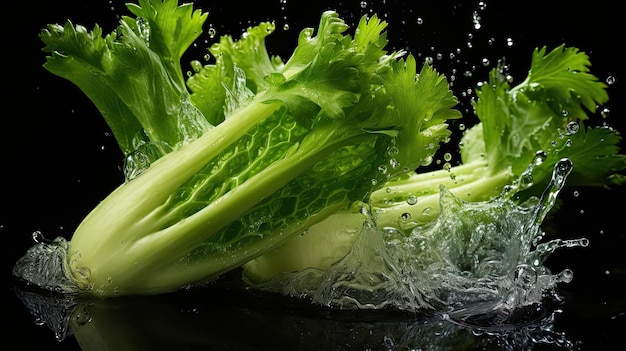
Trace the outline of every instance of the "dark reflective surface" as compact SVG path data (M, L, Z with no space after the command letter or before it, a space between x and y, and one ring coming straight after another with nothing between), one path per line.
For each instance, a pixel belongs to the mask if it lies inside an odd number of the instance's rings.
M390 313L328 311L302 303L254 293L240 287L235 273L204 289L154 297L133 297L103 301L68 301L15 288L10 275L11 266L32 244L31 233L41 231L45 237L71 236L72 231L92 207L122 181L121 155L101 116L77 88L40 68L45 58L37 34L48 23L61 23L68 18L89 28L99 22L107 33L118 23L118 14L127 14L122 1L66 1L31 3L11 13L20 14L20 26L8 28L9 42L3 54L10 62L2 126L2 187L0 233L9 252L4 255L4 315L8 326L7 343L20 349L75 350L380 350L392 349L465 350L533 349L538 350L611 350L624 341L622 334L626 327L626 269L623 189L566 189L561 193L562 207L543 225L547 233L565 238L589 238L589 247L557 250L546 264L556 273L567 267L574 271L573 282L560 286L563 303L548 306L544 318L518 328L504 328L483 333L432 317ZM609 87L609 124L624 131L624 67L619 54L624 26L614 2L599 0L579 8L567 1L553 1L549 7L539 1L509 2L483 1L488 7L479 11L479 1L368 1L363 8L360 0L305 2L271 0L248 3L229 1L197 1L198 6L210 12L206 25L217 29L217 35L241 33L241 29L263 20L276 19L278 29L286 23L291 27L286 31L279 29L268 44L274 52L288 58L298 32L305 26L316 27L322 10L334 8L350 23L365 13L376 12L391 23L388 30L391 48L405 48L422 57L436 57L435 65L443 74L455 76L453 88L461 100L460 108L465 114L470 108L467 90L483 78L498 59L505 57L517 79L525 77L532 49L538 46L552 47L564 43L590 53L594 73L603 81L612 75L617 81ZM204 49L201 42L189 58L200 58ZM481 29L473 29L474 10L480 16ZM486 67L481 64L484 57L492 63ZM57 342L55 332L65 338Z

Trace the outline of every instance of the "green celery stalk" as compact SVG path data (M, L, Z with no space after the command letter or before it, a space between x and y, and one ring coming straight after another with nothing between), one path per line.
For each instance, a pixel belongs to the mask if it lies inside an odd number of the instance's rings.
M160 294L210 280L265 253L332 214L365 200L389 179L412 170L434 155L437 145L451 136L446 120L461 117L446 79L426 63L418 70L415 58L402 52L387 53L386 23L375 16L363 17L352 35L345 34L348 27L333 10L322 14L318 30L303 29L293 54L286 62L269 56L262 43L275 27L267 22L249 29L240 41L226 36L211 48L215 62L202 66L194 61L195 74L185 83L178 61L193 39L199 35L206 15L174 0L139 0L139 5L127 5L136 18L124 17L116 31L104 37L97 25L92 32L68 22L63 26L51 25L40 34L50 55L45 66L50 72L74 82L95 103L112 130L127 161L127 181L111 193L80 223L68 244L67 254L38 244L17 263L13 274L45 289L107 297L132 294ZM50 261L60 262L64 274L31 269ZM40 253L54 250L61 255L50 258Z
M608 102L607 86L591 74L589 57L583 52L561 45L548 53L546 47L534 50L528 77L512 88L506 78L505 66L501 64L490 71L489 80L477 86L473 105L480 122L466 131L460 142L461 164L440 170L409 172L391 179L382 187L373 192L369 203L376 225L380 228L395 228L409 237L413 229L433 223L439 217L441 186L445 187L461 201L474 202L491 200L512 187L518 188L515 192L516 202L521 203L530 197L540 195L548 184L555 164L565 157L575 165L568 177L568 186L607 187L624 184L626 178L623 173L626 168L626 155L620 153L619 146L622 137L617 130L603 126L586 127L586 123L599 106ZM326 270L349 252L360 231L365 218L355 209L348 209L332 216L308 229L271 252L244 264L245 279L252 284L264 283L283 272L296 272L311 268ZM528 170L532 166L532 175Z

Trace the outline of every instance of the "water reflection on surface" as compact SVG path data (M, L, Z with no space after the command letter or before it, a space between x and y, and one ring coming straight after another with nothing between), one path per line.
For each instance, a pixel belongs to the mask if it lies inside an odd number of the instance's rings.
M487 328L477 328L468 324L482 321L476 320L453 321L441 316L429 316L412 313L385 311L348 311L328 310L304 301L295 301L247 289L232 274L204 288L160 296L115 298L104 300L85 300L81 298L46 294L16 287L15 292L20 301L26 306L38 323L47 325L58 340L75 338L82 350L323 350L498 350L529 350L538 345L548 345L561 349L571 349L573 344L564 334L554 330L554 319L559 311L558 306L549 304L538 308L530 323L527 315L523 315L524 324L504 324Z

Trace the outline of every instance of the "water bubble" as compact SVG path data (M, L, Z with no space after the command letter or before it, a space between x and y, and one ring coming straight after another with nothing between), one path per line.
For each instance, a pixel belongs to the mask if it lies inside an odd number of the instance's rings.
M506 44L508 47L512 47L514 44L514 43L513 39L509 37L509 38L506 39Z
M433 158L432 156L428 156L423 159L421 164L424 166L428 166L432 164L433 162Z
M35 230L31 235L32 239L35 243L39 243L45 241L45 240L44 236L42 232L38 230Z
M562 185L562 184L565 180L566 175L570 172L573 167L573 164L570 159L564 158L560 160L559 160L555 166L555 176L557 184L558 185Z
M616 82L616 78L613 76L608 76L606 79L606 83L609 85L611 85L615 83Z
M423 209L422 214L422 215L426 217L431 216L437 213L436 212L432 207L427 207Z
M402 222L406 222L410 220L411 218L411 214L409 213L402 213L400 217L400 218Z
M565 128L566 132L567 135L571 135L576 134L579 130L580 127L578 123L574 121L572 121L568 123Z
M361 1L360 5L362 9L363 7L363 9L367 8L367 4L368 5L366 1Z
M406 201L408 205L414 205L416 204L418 200L417 196L412 194L413 195L409 195Z
M209 38L213 39L217 34L217 32L215 28L211 27L208 30L208 32Z
M573 277L573 271L569 269L565 269L557 275L557 282L570 283Z
M391 158L389 161L389 163L393 170L394 169L398 169L400 166L400 162L398 162L395 158Z
M197 73L201 71L202 67L202 63L200 61L196 60L192 60L190 63L191 66L193 71Z
M541 165L547 156L546 152L542 150L538 150L535 154L534 158L533 159L532 165Z
M522 189L526 189L532 186L534 182L534 180L532 174L529 172L523 172L519 179L519 184L521 188Z

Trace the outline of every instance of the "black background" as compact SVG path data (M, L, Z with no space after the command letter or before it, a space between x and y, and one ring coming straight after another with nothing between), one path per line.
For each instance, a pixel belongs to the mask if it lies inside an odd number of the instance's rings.
M122 181L122 157L102 118L84 95L74 86L41 68L45 59L38 33L49 23L62 23L67 19L90 28L98 22L107 34L118 24L120 14L129 14L121 1L62 0L13 4L14 23L5 27L5 46L2 52L4 67L4 110L1 121L1 182L0 234L4 241L4 309L8 311L9 334L5 337L7 344L17 343L20 349L46 348L64 350L80 349L73 337L57 343L49 329L38 325L13 294L10 273L12 265L33 244L31 234L39 230L48 238L59 236L69 237L82 218L103 198ZM529 66L531 52L536 47L574 46L590 54L593 73L603 81L612 76L617 81L608 88L610 96L607 124L626 132L625 123L623 45L624 23L615 1L597 0L578 8L570 1L484 1L485 8L480 10L480 1L317 1L273 0L248 3L237 1L196 1L196 6L209 12L205 33L183 60L183 68L193 58L201 58L209 43L227 33L237 38L243 29L260 21L274 20L278 29L267 41L271 52L287 59L295 45L298 32L305 27L316 27L322 10L335 9L352 27L363 14L376 13L389 22L388 33L391 49L406 49L420 58L435 57L435 68L454 79L452 88L461 101L460 109L470 115L468 89L487 77L487 73L497 60L505 57L517 81L524 78ZM626 293L618 288L626 279L623 187L609 189L567 189L560 195L566 204L546 226L563 237L588 237L591 243L587 248L557 250L548 263L555 272L568 267L574 271L574 281L561 287L567 302L555 325L576 342L575 350L611 349L626 325ZM480 17L481 29L474 29L471 18L475 10ZM206 34L211 27L217 31L216 39L212 39ZM483 67L482 59L488 59L491 64Z

